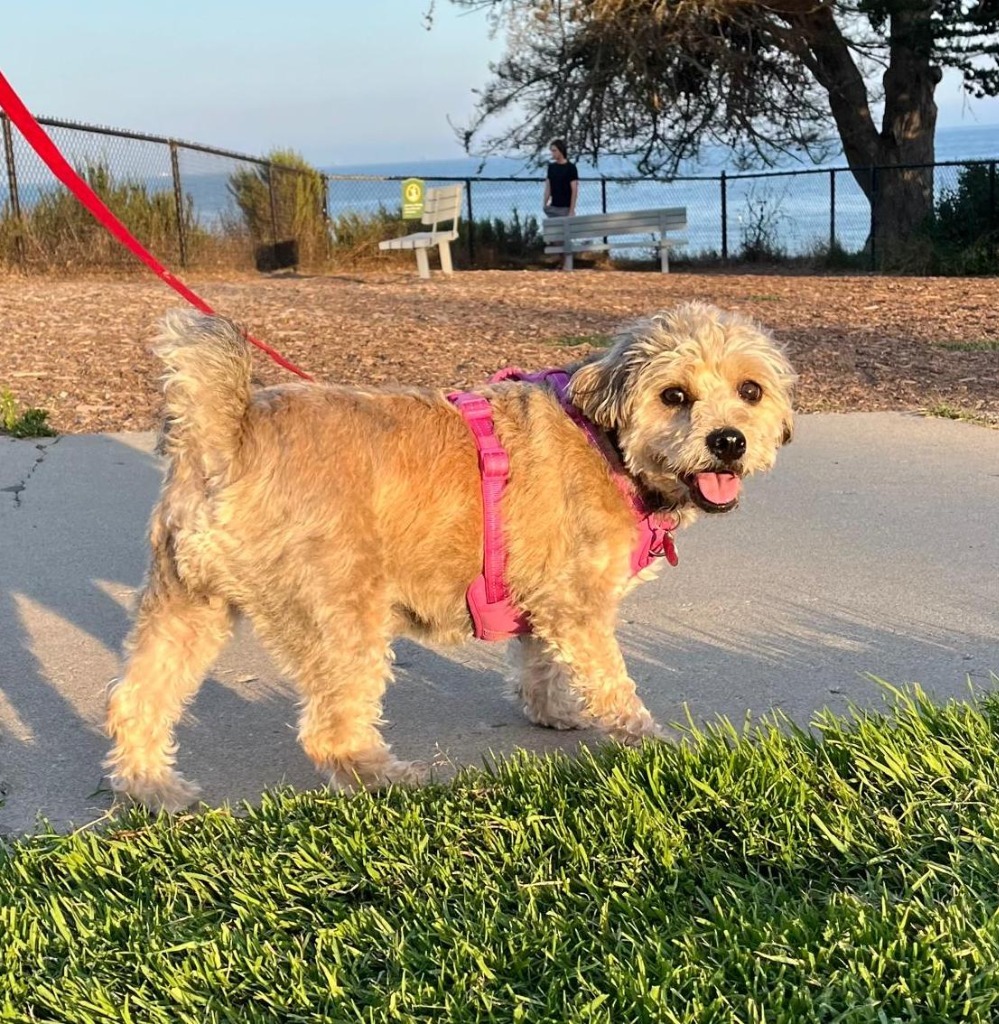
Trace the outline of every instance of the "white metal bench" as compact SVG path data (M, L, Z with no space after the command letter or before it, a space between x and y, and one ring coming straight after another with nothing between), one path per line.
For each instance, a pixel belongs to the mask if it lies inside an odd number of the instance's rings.
M669 237L669 233L687 230L686 207L656 209L546 218L543 223L543 236L546 244L545 253L563 253L565 269L572 270L574 253L588 251L605 251L620 246L637 247L636 240L618 236L652 235L651 244L659 251L662 273L669 273L668 254L670 248L685 245L686 239Z
M463 185L455 184L426 190L424 208L421 223L431 229L379 242L379 250L415 250L419 277L430 278L428 249L437 245L443 273L450 275L453 271L450 248L450 243L458 238L458 223L462 205ZM449 222L450 228L442 227Z

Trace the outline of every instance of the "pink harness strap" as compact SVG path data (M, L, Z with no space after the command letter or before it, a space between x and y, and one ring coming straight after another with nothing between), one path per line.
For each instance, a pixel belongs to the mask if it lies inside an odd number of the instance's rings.
M447 397L461 413L472 433L478 450L483 506L483 571L468 588L467 601L477 638L490 641L504 640L532 632L528 616L513 605L506 582L507 549L503 534L500 502L509 476L509 457L496 436L490 403L483 397L473 393L451 392ZM664 557L673 567L679 562L671 533L677 526L676 519L647 508L623 471L616 454L599 431L568 399L569 374L561 369L549 369L531 375L511 367L494 375L490 383L512 380L549 385L563 409L586 434L589 441L609 461L615 482L632 507L639 533L638 542L632 552L631 566L633 575L637 575L657 557Z
M467 600L477 638L489 641L503 640L531 632L527 617L512 604L506 582L507 549L503 534L500 503L509 473L509 457L496 436L490 403L484 398L473 393L452 392L447 397L461 413L477 444L483 503L483 573L474 580L468 589Z

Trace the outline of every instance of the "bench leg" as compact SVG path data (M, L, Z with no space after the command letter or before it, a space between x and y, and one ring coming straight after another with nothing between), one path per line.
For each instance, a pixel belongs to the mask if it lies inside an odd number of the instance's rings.
M415 251L419 277L423 279L430 279L430 272L427 248L416 248Z
M565 271L573 271L573 253L570 251L563 256L563 265L562 269Z
M447 240L439 243L440 260L442 272L447 275L451 275L453 271L452 261L450 249L450 244Z
M661 272L666 275L669 271L669 264L668 259L669 247L665 245L660 246L661 268Z

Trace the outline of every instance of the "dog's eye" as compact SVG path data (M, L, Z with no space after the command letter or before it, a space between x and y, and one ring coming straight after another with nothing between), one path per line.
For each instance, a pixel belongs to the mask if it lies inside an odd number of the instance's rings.
M763 393L762 387L754 381L750 380L746 380L739 386L738 391L739 396L745 401L750 404L756 404L761 400Z
M661 398L663 404L667 406L678 407L689 404L690 399L686 392L680 387L670 387L662 391Z

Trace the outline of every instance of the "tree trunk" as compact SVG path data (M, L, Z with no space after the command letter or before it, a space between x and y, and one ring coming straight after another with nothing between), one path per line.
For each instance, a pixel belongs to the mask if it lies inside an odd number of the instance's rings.
M877 262L881 265L897 266L919 261L928 243L919 243L919 237L934 208L933 190L937 109L933 95L943 73L931 63L932 35L929 5L922 9L912 5L897 11L891 20L889 65L884 75L885 107L878 148L880 167L871 196L873 240Z
M872 236L875 264L881 267L918 269L919 265L925 263L929 248L929 240L922 231L933 212L933 167L908 167L901 161L902 166L895 165L883 166L875 172L875 188L871 197L872 215ZM923 158L909 157L915 161L923 162Z
M932 64L932 0L915 0L892 13L889 36L889 65L884 74L885 104L881 131L876 130L868 104L867 90L848 43L835 20L831 5L820 5L799 13L788 21L801 29L809 50L808 63L818 82L826 89L847 162L857 182L872 206L872 233L867 246L873 245L878 265L895 265L918 256L920 231L933 210L933 183L934 141L937 112L934 95L942 71Z

